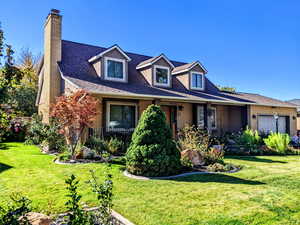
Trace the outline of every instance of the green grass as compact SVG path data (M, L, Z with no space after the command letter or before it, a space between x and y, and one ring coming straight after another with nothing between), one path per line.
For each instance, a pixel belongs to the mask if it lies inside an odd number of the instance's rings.
M189 225L208 224L212 225L225 224L229 225L252 224L300 224L300 156L290 156L286 157L276 156L262 156L258 157L229 157L225 161L244 166L240 172L232 174L198 175L172 180L153 180L149 181L135 180L122 176L123 165L113 164L114 186L114 209L138 225ZM12 192L20 192L31 199L36 210L50 214L64 211L65 194L66 194L64 181L66 177L73 173L80 179L80 192L83 196L83 202L88 205L93 206L97 203L89 186L86 182L90 177L89 170L94 169L99 174L103 174L104 164L58 165L52 162L54 157L40 153L39 149L34 146L27 146L20 143L5 143L0 151L0 201L7 199Z

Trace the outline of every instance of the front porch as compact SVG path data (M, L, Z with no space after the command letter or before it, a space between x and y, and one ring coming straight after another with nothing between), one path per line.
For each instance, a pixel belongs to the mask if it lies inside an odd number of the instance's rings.
M176 136L177 131L188 125L195 125L207 130L217 135L221 135L227 132L236 132L246 127L248 123L248 111L247 106L241 105L230 105L206 103L193 103L169 101L151 100L127 99L105 98L101 98L101 102L99 106L99 115L95 121L92 133L102 136L108 133L121 133L132 132L136 126L142 113L149 105L154 104L160 105L162 110L165 112L167 122L172 130L173 135Z

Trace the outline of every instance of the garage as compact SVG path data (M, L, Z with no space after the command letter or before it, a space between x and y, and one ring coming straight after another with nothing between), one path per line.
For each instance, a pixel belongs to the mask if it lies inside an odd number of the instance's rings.
M262 115L258 116L258 130L261 132L268 133L272 132L289 133L288 125L289 117L287 116L283 116L265 115Z

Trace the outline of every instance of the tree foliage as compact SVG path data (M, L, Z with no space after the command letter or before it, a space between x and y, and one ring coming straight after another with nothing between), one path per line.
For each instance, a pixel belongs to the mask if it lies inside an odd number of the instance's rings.
M236 88L227 86L218 86L219 90L229 92L235 93L236 92Z
M95 119L98 112L97 108L98 100L90 95L84 90L79 90L68 96L62 96L58 97L56 103L52 106L51 113L51 117L55 117L62 127L61 132L65 136L67 141L70 146L70 152L74 160L75 155L75 151L79 141L83 134L85 128L90 127Z
M180 154L172 137L171 129L166 122L166 118L164 112L156 105L151 105L144 111L134 132L132 137L132 141L126 155L126 167L129 172L137 175L154 176L163 176L175 174L181 169Z

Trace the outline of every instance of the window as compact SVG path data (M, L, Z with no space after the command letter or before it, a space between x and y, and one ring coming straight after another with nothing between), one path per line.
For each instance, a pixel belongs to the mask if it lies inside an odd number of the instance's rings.
M154 81L155 85L164 86L170 86L170 69L168 67L160 66L154 66L154 71L155 77Z
M136 104L132 103L120 103L111 102L107 103L107 130L110 131L129 131L134 129L136 125L137 119L137 111Z
M210 114L209 119L210 117L211 127L212 129L216 129L217 127L217 111L215 107L211 107L210 110Z
M197 106L197 126L202 129L205 127L205 123L204 116L205 118L204 113L204 106Z
M105 60L105 79L109 80L124 81L125 81L125 60L112 58L106 57Z
M204 88L204 84L203 80L204 80L203 74L198 73L194 72L192 72L191 75L191 88L194 89L203 90Z

